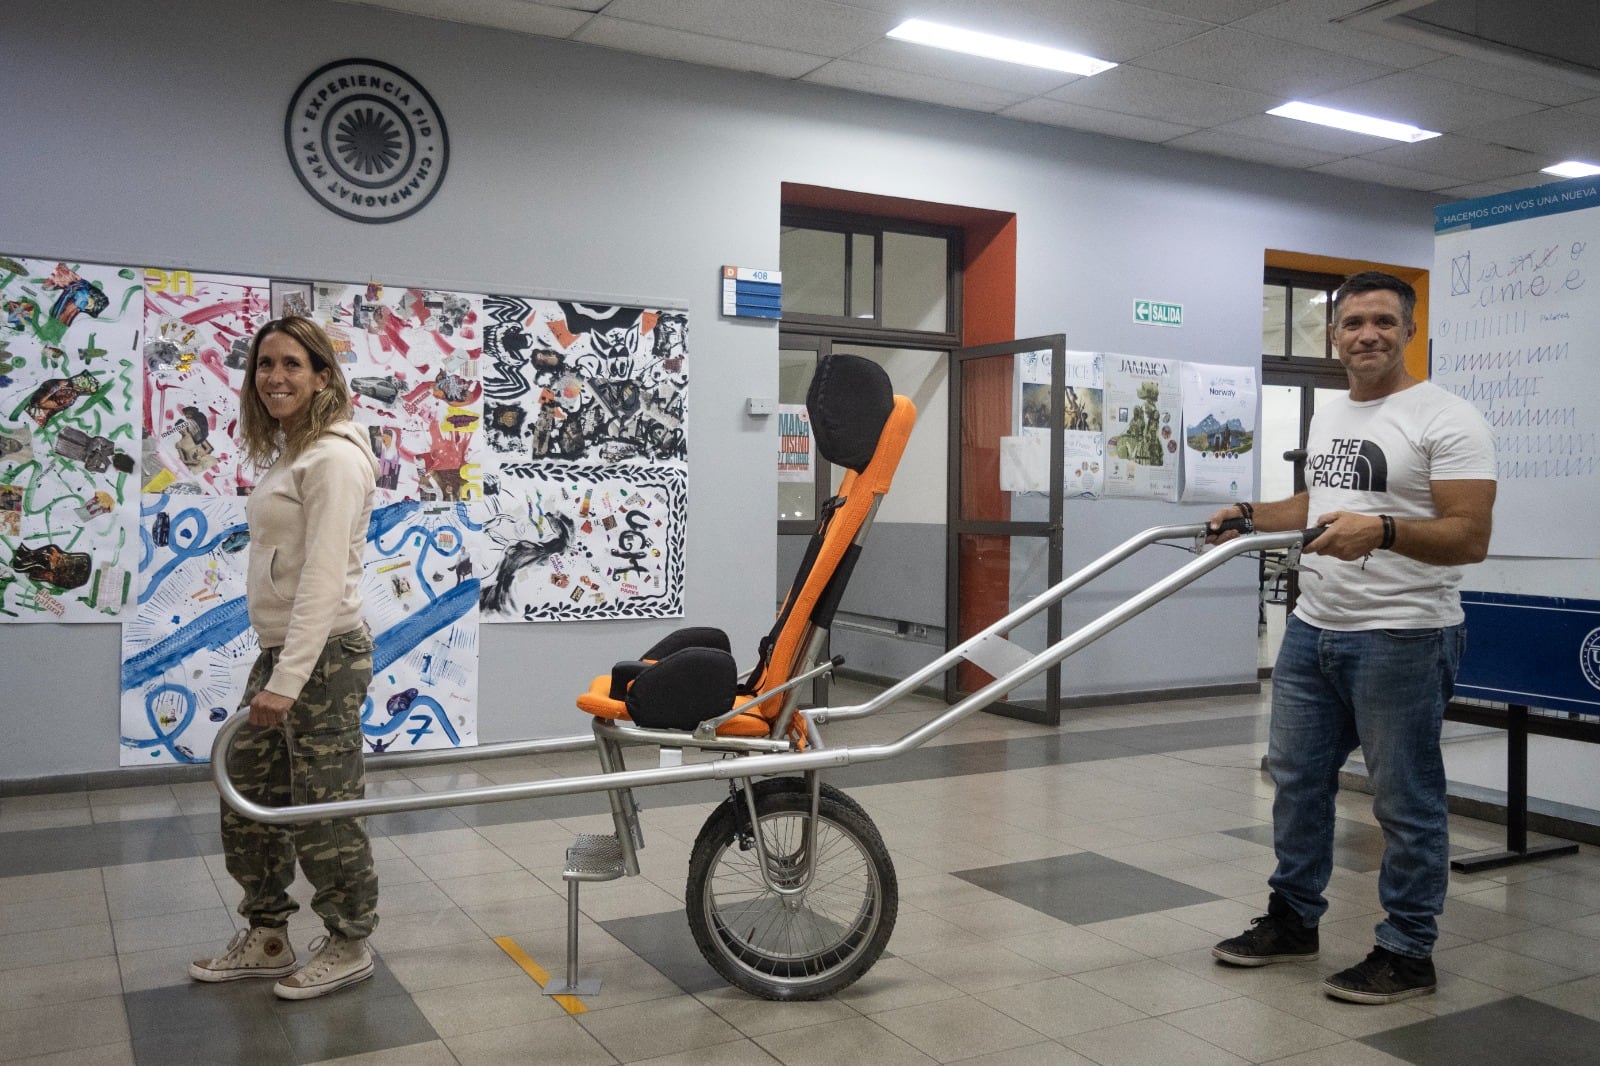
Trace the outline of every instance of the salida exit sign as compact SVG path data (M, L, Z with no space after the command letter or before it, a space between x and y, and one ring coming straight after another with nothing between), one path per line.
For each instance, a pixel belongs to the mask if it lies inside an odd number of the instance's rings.
M1183 304L1146 300L1135 300L1133 306L1133 319L1134 323L1180 327L1183 323Z

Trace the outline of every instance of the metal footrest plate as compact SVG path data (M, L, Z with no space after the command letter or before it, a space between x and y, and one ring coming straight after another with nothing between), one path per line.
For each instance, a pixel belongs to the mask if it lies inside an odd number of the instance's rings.
M615 835L580 834L566 852L566 864L562 875L565 880L588 881L604 881L619 878L625 873L622 846Z

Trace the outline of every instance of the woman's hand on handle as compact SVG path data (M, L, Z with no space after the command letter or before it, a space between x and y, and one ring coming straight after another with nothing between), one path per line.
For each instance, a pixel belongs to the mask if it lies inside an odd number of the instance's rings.
M295 700L263 689L253 697L249 709L249 720L252 725L264 728L277 727L286 721Z

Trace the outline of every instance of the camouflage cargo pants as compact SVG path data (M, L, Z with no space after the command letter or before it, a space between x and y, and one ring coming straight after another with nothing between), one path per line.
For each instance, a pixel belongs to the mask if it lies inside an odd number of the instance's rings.
M290 731L243 726L228 756L229 775L245 797L265 806L326 801L361 798L365 793L360 714L373 669L371 634L364 628L331 637L289 715ZM329 931L348 938L365 938L375 927L378 886L364 819L340 818L293 826L270 826L243 817L222 803L221 832L227 872L245 889L238 911L254 925L282 927L299 906L289 895L297 858L314 892L310 905ZM241 706L244 710L270 677L280 649L262 650L250 673Z

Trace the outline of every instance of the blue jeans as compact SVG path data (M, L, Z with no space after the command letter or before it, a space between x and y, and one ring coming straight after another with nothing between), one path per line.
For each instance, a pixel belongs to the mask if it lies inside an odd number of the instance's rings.
M1269 767L1276 789L1273 811L1277 867L1268 884L1308 927L1317 925L1328 906L1323 893L1331 874L1338 774L1350 753L1360 746L1375 795L1373 809L1384 833L1385 847L1379 879L1379 899L1388 916L1376 928L1376 944L1403 956L1431 956L1448 883L1448 826L1445 777L1440 742L1444 707L1450 698L1465 637L1463 625L1440 629L1337 631L1321 629L1290 615L1273 675Z

